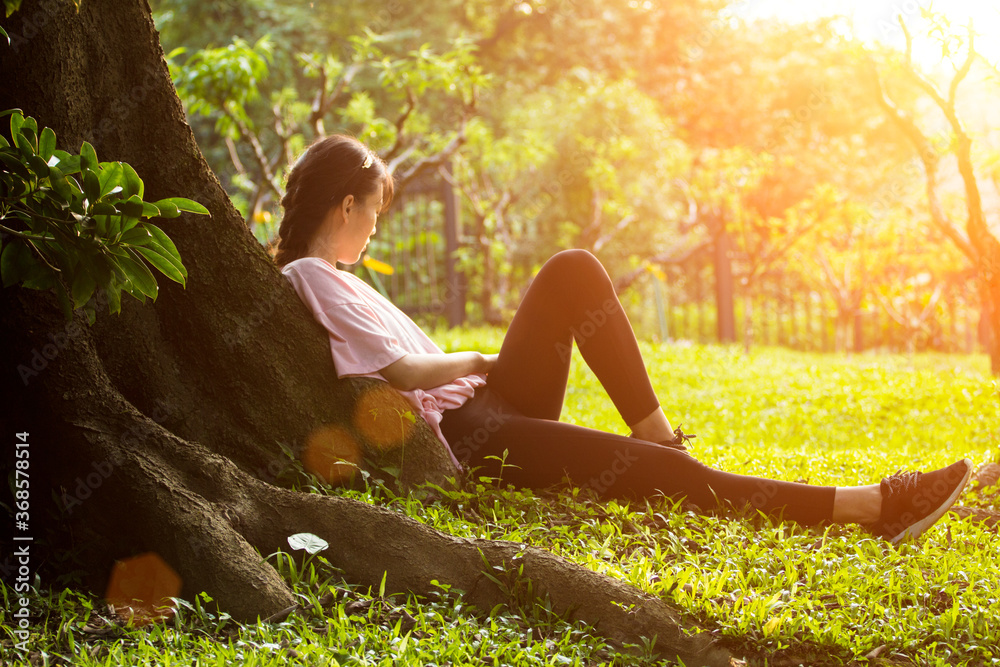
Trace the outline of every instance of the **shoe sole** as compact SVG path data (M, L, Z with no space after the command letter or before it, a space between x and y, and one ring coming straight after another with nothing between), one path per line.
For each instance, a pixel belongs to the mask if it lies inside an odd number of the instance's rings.
M909 526L889 541L893 545L898 544L908 537L917 538L944 515L952 506L967 484L973 471L972 461L967 458L963 460L966 465L966 472L960 484L958 484L948 498L931 513L922 519Z

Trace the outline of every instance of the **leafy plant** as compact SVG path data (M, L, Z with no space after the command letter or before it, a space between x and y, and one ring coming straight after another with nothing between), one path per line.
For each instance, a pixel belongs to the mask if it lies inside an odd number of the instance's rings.
M211 115L221 110L216 127L222 135L237 140L254 126L248 112L249 105L260 97L260 84L269 74L268 65L272 59L272 47L267 37L263 37L252 46L242 39L236 38L232 44L223 47L198 51L188 58L183 67L175 65L175 59L184 54L185 49L181 48L173 50L167 57L177 90L187 104L189 114Z
M5 11L5 15L9 17L11 15L20 8L22 0L3 0L4 7Z
M152 218L174 218L185 212L207 215L209 210L196 202L178 197L151 202L144 201L144 183L132 167L124 162L99 162L94 147L85 141L77 155L56 148L56 134L49 128L40 129L33 118L23 116L20 110L7 110L0 117L10 115L10 141L0 135L0 233L0 274L5 288L17 284L27 288L54 291L68 321L74 308L84 308L92 324L96 316L96 304L90 300L97 289L105 293L110 312L119 313L122 290L143 302L146 297L156 300L158 284L147 263L175 282L185 285L187 273L174 243L158 226L146 221Z

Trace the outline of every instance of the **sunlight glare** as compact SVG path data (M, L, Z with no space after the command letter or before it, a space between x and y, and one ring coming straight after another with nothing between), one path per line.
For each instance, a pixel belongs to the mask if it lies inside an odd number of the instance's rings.
M793 23L814 20L825 16L842 15L852 19L855 35L867 42L878 41L891 45L902 50L905 46L905 39L897 21L901 15L908 26L916 26L923 10L929 9L944 14L954 29L964 28L971 18L978 37L976 47L990 62L997 63L1000 59L1000 40L995 39L1000 33L1000 7L990 0L951 0L936 3L912 0L816 0L812 2L789 2L785 0L746 0L731 5L734 13L747 19L774 18ZM923 39L914 44L914 58L927 66L937 65L941 60L941 50L936 41Z

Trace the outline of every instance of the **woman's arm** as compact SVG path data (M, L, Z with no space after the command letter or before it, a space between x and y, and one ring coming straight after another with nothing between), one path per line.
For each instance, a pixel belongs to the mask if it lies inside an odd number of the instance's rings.
M379 371L392 386L402 391L409 391L415 389L428 389L442 385L469 374L478 373L488 373L492 368L497 358L496 354L485 355L475 351L465 351L443 354L429 354L409 353Z

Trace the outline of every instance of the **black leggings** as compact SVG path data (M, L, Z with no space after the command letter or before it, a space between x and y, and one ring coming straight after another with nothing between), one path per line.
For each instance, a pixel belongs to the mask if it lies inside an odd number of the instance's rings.
M460 461L513 484L538 490L553 487L568 477L574 484L590 487L599 497L633 500L660 494L686 500L707 511L724 502L772 513L783 511L785 517L811 526L831 519L835 487L814 486L727 473L707 467L683 452L633 438L559 422L567 382L573 340L628 425L636 424L660 406L651 386L633 332L605 269L593 255L583 250L567 250L552 256L532 281L506 335L495 368L489 373L487 383L462 407L445 411L440 429Z

